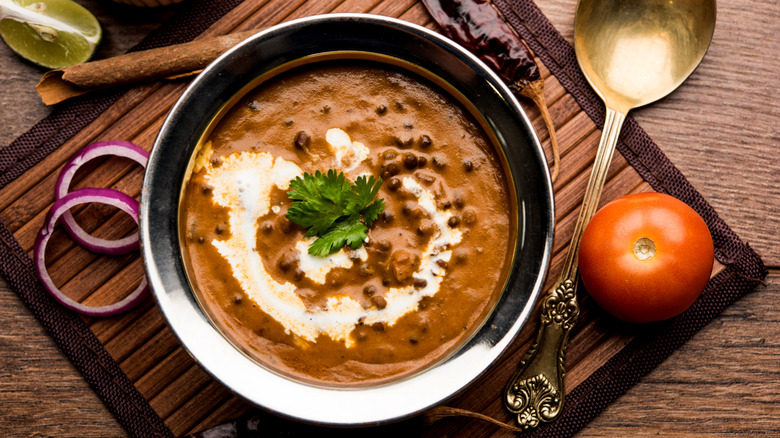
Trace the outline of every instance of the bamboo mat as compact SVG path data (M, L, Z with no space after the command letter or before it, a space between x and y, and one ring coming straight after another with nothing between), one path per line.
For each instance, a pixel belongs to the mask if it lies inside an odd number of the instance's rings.
M124 91L80 101L54 114L57 126L3 150L0 159L0 184L1 260L12 260L16 265L3 264L2 272L48 329L132 436L171 435L180 436L199 431L257 411L204 372L177 342L151 297L128 314L102 319L78 317L42 301L40 287L18 277L28 275L34 240L53 201L55 180L63 164L79 149L96 140L126 139L150 150L167 113L188 84L184 82L147 84ZM582 314L567 349L567 411L556 427L540 429L538 435L569 436L735 299L748 291L765 272L759 258L741 243L668 161L657 165L642 145L650 139L629 119L627 132L611 165L602 203L626 194L656 190L672 193L695 207L709 224L716 243L717 266L701 300L686 315L669 323L639 327L619 323L604 314L581 292ZM495 1L536 54L545 82L545 96L558 133L562 159L561 172L554 186L556 213L554 254L546 288L557 277L574 225L600 135L603 112L564 60L566 47L530 1ZM364 12L395 17L436 29L422 4L413 0L370 0L248 1L240 2L202 2L142 43L150 46L240 31L263 28L298 17L334 12ZM73 244L62 231L57 231L50 244L46 259L53 279L67 295L94 306L116 301L134 289L144 274L139 254L111 257L95 255ZM537 331L536 315L485 377L446 405L483 413L507 423L512 420L501 404L502 390ZM76 176L72 187L111 187L138 197L144 170L129 161L111 158L85 166ZM424 426L414 420L372 431L432 436L490 436L499 431L482 423L457 419ZM79 222L95 235L117 239L137 229L130 218L111 209L93 204L73 211ZM530 102L522 101L550 159L549 139L540 115ZM257 414L266 427L275 431L313 430L264 414ZM58 331L61 324L79 333L79 347ZM196 21L199 25L184 27L186 20Z

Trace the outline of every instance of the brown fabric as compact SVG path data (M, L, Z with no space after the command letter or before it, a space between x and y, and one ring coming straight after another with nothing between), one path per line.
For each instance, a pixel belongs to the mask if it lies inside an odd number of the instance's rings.
M669 322L643 327L625 327L638 335L632 342L568 395L565 411L555 423L528 433L534 436L555 437L572 435L658 364L731 303L751 290L768 274L759 257L735 235L633 120L629 118L624 125L618 150L655 190L672 194L694 207L706 220L714 237L717 257L727 268L711 280L701 299L683 315ZM0 223L0 273L18 293L128 432L132 436L171 436L170 431L139 393L83 321L76 315L60 307L43 291L32 269L32 262L4 225ZM603 126L604 108L579 71L572 48L558 33L531 0L494 0L497 6L530 47L596 124ZM121 90L82 98L56 109L53 113L0 152L0 188L21 175L86 126L121 96ZM139 44L134 50L188 41L196 36L238 4L240 0L205 0L195 2ZM222 436L253 434L250 427L238 427L233 423L213 432L237 431Z

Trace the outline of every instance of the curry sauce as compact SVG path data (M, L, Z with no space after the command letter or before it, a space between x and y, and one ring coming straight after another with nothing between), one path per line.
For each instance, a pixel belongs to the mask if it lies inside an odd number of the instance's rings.
M199 300L217 326L237 347L266 367L292 377L323 384L350 385L375 383L416 372L444 358L476 331L497 300L506 281L515 243L516 222L503 165L479 123L453 98L422 77L382 64L356 62L317 64L288 71L258 86L234 105L219 122L195 158L193 171L185 186L180 214L182 249L188 273ZM356 251L346 248L323 259L305 253L312 238L304 238L305 230L284 217L291 202L287 194L290 180L307 172L340 170L352 181L362 174L383 178L379 196L386 207L370 228L364 245Z

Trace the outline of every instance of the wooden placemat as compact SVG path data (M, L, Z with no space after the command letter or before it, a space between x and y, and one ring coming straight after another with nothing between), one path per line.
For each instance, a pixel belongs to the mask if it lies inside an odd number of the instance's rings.
M166 114L187 86L187 82L146 84L129 90L88 97L57 109L53 114L0 153L0 272L21 296L132 436L174 435L179 436L209 428L256 410L206 374L180 346L151 298L126 315L102 319L84 318L62 309L46 296L32 273L30 256L35 238L53 201L54 183L63 164L80 148L97 140L124 139L150 150ZM693 206L706 220L715 239L718 265L700 301L682 316L666 323L639 327L622 324L604 315L585 294L581 294L582 315L567 350L567 409L557 422L533 433L542 436L570 436L730 303L751 289L766 274L759 257L741 242L633 121L628 120L612 165L601 202L629 193L656 190L673 194ZM603 109L572 63L571 48L529 0L496 0L496 4L537 55L545 82L545 96L558 132L562 158L561 174L555 184L556 221L554 255L548 279L556 278L576 219L603 122ZM412 0L206 1L196 3L138 45L145 48L244 30L264 28L294 18L328 12L366 12L396 17L435 29L421 3ZM52 279L70 296L93 305L116 301L140 283L144 271L138 253L117 257L101 257L77 247L60 231L52 239L47 256ZM539 322L535 316L486 376L447 404L511 422L500 400L502 389L530 344ZM143 173L139 167L122 159L109 159L91 164L77 174L73 187L112 187L138 197ZM128 217L109 208L93 205L73 211L84 228L100 236L114 238L133 232L136 226ZM412 433L422 435L490 436L498 431L475 421L449 420L425 427L412 420L371 433ZM251 416L268 430L307 431L311 429L265 414ZM549 156L549 141L542 120L531 102L523 102Z

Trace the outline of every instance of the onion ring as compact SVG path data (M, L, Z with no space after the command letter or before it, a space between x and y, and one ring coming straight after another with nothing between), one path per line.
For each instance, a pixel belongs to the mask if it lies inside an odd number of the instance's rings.
M114 140L90 144L82 149L66 163L58 178L55 188L55 201L61 199L68 193L71 182L76 172L82 165L95 158L103 156L117 156L130 159L145 167L148 160L148 152L142 148L128 141ZM63 226L67 233L80 245L93 252L112 255L126 254L139 248L139 236L137 232L129 236L116 240L108 240L95 237L86 232L77 222L70 211L66 211L62 216Z
M34 248L34 267L45 289L51 296L65 307L85 315L102 317L115 315L127 311L136 306L144 299L150 289L145 275L137 288L126 297L115 304L94 307L79 303L63 294L55 285L48 272L45 262L45 250L57 222L71 208L77 205L95 202L116 207L128 214L138 223L139 217L139 203L133 198L116 190L104 188L83 188L72 192L55 201L47 215L44 225L37 236Z

